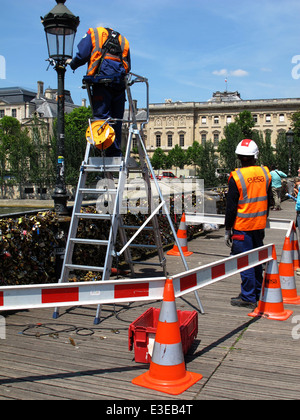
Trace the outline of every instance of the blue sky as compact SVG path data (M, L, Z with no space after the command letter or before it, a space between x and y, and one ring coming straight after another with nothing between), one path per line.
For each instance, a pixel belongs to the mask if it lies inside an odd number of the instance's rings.
M175 101L206 101L211 98L213 92L226 89L225 79L228 80L228 90L239 91L243 99L259 99L300 97L300 54L300 0L170 0L113 0L109 1L95 0L67 0L66 5L80 20L74 47L75 54L77 44L89 27L110 26L122 33L130 42L133 72L148 78L150 87L150 103L160 103L168 99ZM0 0L0 87L15 86L36 90L38 80L44 81L45 87L57 88L56 72L51 66L47 72L47 50L44 30L39 18L48 13L57 3L53 0ZM70 90L75 103L80 104L82 98L86 98L86 92L79 87L86 68L81 66L74 74L69 67L65 79L66 89ZM132 91L133 97L137 99L140 105L144 105L144 87L136 84Z

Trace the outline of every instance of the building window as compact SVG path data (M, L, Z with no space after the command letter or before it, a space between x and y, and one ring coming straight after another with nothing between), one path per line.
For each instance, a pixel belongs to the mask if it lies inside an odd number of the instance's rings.
M173 145L172 134L168 134L167 141L168 143L168 147L172 148Z
M202 134L201 137L201 144L204 146L206 142L207 136L206 134Z
M219 124L219 116L214 116L214 124Z
M184 147L184 134L180 134L179 137L179 145L180 147Z
M12 109L12 117L16 118L17 116L17 110L16 109Z
M220 134L216 133L214 135L214 145L216 148L219 144L219 135Z
M279 122L284 122L285 120L284 114L280 114L279 117Z
M5 110L0 110L0 118L3 118L5 115Z
M132 148L136 148L137 146L137 140L138 139L134 138L132 140Z
M232 118L229 114L229 117L228 115L226 121L228 125L229 124L232 122Z
M156 145L157 149L159 147L161 147L161 136L162 135L158 134L156 136Z
M254 114L253 116L253 120L255 124L258 122L258 118L257 114Z
M201 119L201 121L202 125L206 125L207 121L206 116L203 116Z
M271 116L272 115L268 114L266 116L266 123L271 123Z

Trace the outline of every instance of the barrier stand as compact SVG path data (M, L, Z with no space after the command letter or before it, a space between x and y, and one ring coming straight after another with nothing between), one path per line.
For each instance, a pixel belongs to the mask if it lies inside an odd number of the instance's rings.
M287 304L291 304L300 305L300 296L297 295L297 292L295 279L294 272L293 253L292 244L289 236L286 235L282 252L281 261L279 265L279 274L283 299L283 302Z
M154 347L149 370L143 374L133 379L132 383L136 385L174 395L180 394L200 380L203 376L197 373L187 372L185 366L181 340L180 329L176 310L175 297L172 279L167 279L164 290L163 302L161 309L155 338Z
M277 257L276 252L274 244L272 253L273 259L268 262L266 269L262 287L260 299L257 308L252 312L247 315L254 317L262 317L270 319L275 320L283 321L288 319L294 311L284 309L278 268Z

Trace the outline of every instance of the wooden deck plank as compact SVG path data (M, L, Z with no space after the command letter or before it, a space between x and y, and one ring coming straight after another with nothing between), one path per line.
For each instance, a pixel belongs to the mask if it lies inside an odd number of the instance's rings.
M130 380L149 369L149 365L136 363L133 352L128 352L128 326L151 306L160 307L161 302L134 303L130 305L104 305L102 309L102 321L98 326L93 325L96 307L61 308L59 319L53 321L50 309L15 312L6 316L6 340L0 340L0 400L13 399L75 399L135 401L187 401L239 399L300 399L299 341L292 338L292 318L284 322L250 318L248 309L231 307L230 298L240 293L240 275L235 276L199 290L199 295L206 313L198 315L198 336L186 356L187 370L202 373L203 379L179 396L173 396L133 385ZM195 253L187 259L190 268L228 257L230 252L223 242L224 228L188 242L189 249ZM266 230L265 244L275 242L278 261L281 254L285 232L276 230ZM198 310L197 302L193 293L176 300L177 310ZM171 275L185 270L179 258L166 257ZM280 217L294 219L294 203L284 202ZM300 306L289 305L296 315L300 315ZM295 280L300 291L300 276ZM141 273L150 273L141 265ZM46 326L53 327L55 331L47 331ZM70 326L74 330L62 331ZM39 329L36 324L41 324L45 327Z

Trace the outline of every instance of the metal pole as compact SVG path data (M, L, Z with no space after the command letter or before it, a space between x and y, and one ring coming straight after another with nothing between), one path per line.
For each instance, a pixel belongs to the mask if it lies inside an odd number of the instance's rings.
M289 147L289 155L288 170L288 176L291 177L291 159L292 161L291 156L291 144L293 144L289 141L288 145Z
M58 80L57 103L57 166L56 181L55 190L53 195L55 212L59 215L68 215L67 204L68 197L65 183L65 161L64 156L65 152L64 148L65 130L64 118L65 102L65 96L64 81L66 69L64 64L57 62L55 68L57 72Z

